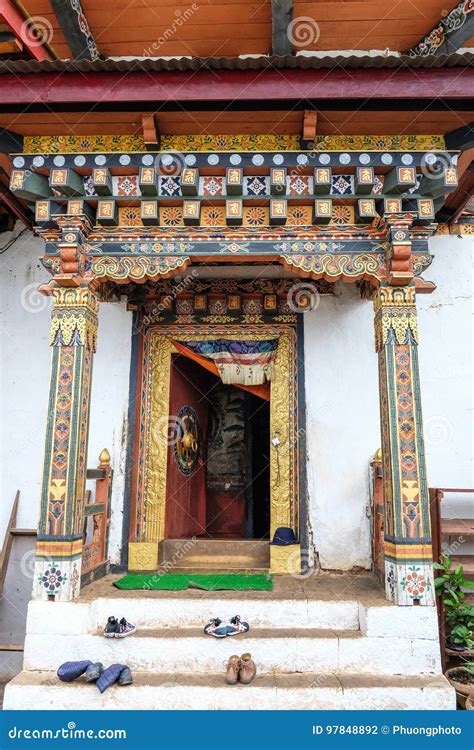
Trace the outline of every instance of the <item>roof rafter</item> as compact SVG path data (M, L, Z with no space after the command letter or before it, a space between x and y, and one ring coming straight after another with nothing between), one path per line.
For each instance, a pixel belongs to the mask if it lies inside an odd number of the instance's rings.
M100 56L95 40L81 5L80 1L73 2L70 0L50 0L51 5L59 23L71 51L74 59L80 59L97 60Z
M412 57L421 56L447 54L457 51L474 36L474 4L465 0L461 0L457 6L442 19L440 23L435 27L414 47L408 52Z
M293 0L272 0L272 55L292 55L291 26L293 15Z
M52 60L53 57L48 48L48 29L41 28L34 18L25 17L16 6L9 0L0 0L0 20L5 22L22 45L27 48L32 57L39 61ZM41 19L36 19L39 23Z
M462 151L467 149L474 148L474 122L470 122L469 124L446 133L445 140L447 148L452 149L458 149Z

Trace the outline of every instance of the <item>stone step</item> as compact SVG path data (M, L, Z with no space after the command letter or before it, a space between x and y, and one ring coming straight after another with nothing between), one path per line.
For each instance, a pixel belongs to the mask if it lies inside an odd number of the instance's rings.
M140 629L176 629L184 627L203 628L210 618L218 616L225 619L237 614L250 623L252 630L256 628L309 628L315 630L360 631L369 636L438 640L438 624L436 607L397 607L385 602L372 604L359 602L349 596L338 601L321 598L312 598L301 593L295 580L292 598L288 595L277 597L271 592L208 592L193 590L181 592L153 591L144 593L140 591L122 592L115 588L114 596L100 597L90 600L77 600L73 602L48 602L30 601L28 609L27 630L28 634L75 635L92 633L103 629L109 616L124 617Z
M361 673L409 675L435 673L441 670L440 660L432 641L426 639L378 638L364 636L359 632L324 630L304 628L282 629L265 629L253 628L247 633L219 639L205 634L201 628L169 628L156 630L141 630L123 639L104 638L102 632L72 636L28 633L25 640L24 669L54 671L64 662L88 659L101 662L105 665L117 662L127 664L133 669L155 672L193 673L198 672L213 674L221 672L230 655L250 651L255 659L262 674L325 671L351 671Z
M55 710L59 706L64 710L110 709L123 710L146 708L150 710L182 709L209 710L245 710L266 709L289 710L356 710L361 709L456 710L455 693L443 675L402 677L331 673L258 675L250 686L229 686L224 683L222 666L217 675L135 672L133 685L125 687L113 686L101 695L95 685L86 685L81 679L69 684L60 683L54 672L22 672L5 687L4 708L10 710Z
M173 566L171 573L176 574L186 574L197 573L201 575L227 575L230 573L235 573L237 570L240 575L261 575L268 572L268 566L264 567L246 568L239 566L232 568L229 567L225 568L216 563L215 567L211 565L207 567L198 567L194 565Z
M29 602L27 632L34 633L76 634L96 631L104 626L109 616L124 617L139 628L160 628L203 627L212 617L219 617L224 620L238 614L254 627L306 627L320 629L359 630L359 606L356 600L342 602L300 599L271 599L261 595L269 592L207 592L191 590L184 592L148 592L144 595L142 591L118 593L115 598L99 598L89 602ZM151 594L163 594L154 598Z
M160 543L160 563L162 567L166 561L173 566L170 572L177 572L177 566L181 569L198 571L219 569L228 572L252 569L261 571L269 569L270 561L269 542L257 540L241 540L225 539L213 540L205 539L187 540L181 539L177 540L167 539Z

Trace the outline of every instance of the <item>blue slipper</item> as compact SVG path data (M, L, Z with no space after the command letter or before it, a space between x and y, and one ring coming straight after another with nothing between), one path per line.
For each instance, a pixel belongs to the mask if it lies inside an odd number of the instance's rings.
M105 692L105 690L116 682L119 678L123 670L127 668L126 665L120 664L113 664L103 671L96 683L98 688L101 693Z
M81 661L64 662L57 670L57 675L60 680L64 682L71 682L84 673L93 663L89 660L85 660Z
M85 675L85 680L87 683L96 682L104 670L103 664L99 662L93 663L87 668Z

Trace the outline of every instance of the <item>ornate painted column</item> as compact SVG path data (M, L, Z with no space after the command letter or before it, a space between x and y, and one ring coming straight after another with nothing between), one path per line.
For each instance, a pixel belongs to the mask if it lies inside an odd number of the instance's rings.
M379 288L375 295L375 337L379 363L379 376L384 504L384 533L385 581L387 598L399 605L433 605L435 601L433 583L429 499L425 462L417 343L418 337L415 291L414 285L398 286L385 286Z
M57 287L52 290L54 301L51 330L52 359L40 512L34 576L33 596L37 599L71 600L79 594L80 588L85 486L86 477L92 364L93 354L96 347L98 299L90 287Z

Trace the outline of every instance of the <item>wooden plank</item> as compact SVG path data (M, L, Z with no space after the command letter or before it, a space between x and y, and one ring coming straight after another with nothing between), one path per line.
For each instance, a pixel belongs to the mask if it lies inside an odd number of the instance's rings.
M456 555L451 557L452 562L454 567L461 565L464 569L465 575L469 577L474 576L474 555Z
M11 534L14 536L31 537L33 537L37 536L37 529L19 528L15 528L11 530Z
M62 0L50 0L53 9L74 58L79 59L95 60L100 58L98 49L79 0L73 4Z
M474 519L447 519L443 518L441 521L441 532L443 536L474 536Z
M0 643L0 651L19 652L23 652L24 648L23 644L18 644Z
M13 538L11 532L11 531L15 526L20 495L20 491L17 489L10 516L6 529L3 545L0 554L0 593L2 593L6 576Z

